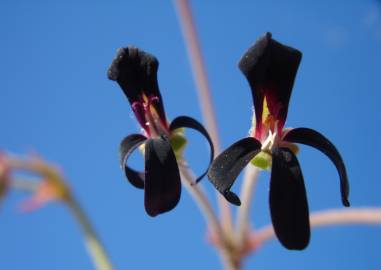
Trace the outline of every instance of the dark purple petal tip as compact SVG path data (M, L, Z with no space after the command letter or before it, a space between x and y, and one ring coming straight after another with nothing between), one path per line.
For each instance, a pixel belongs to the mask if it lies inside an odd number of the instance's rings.
M266 96L270 111L270 113L284 124L287 114L289 101L296 74L303 54L298 50L284 45L273 39L271 33L266 33L263 37L259 38L255 44L247 50L247 51L242 57L239 63L239 67L249 82L252 92L256 115L257 123L260 124L262 119L263 101Z
M342 204L347 207L351 206L348 198L349 196L349 183L345 165L343 160L340 154L334 145L324 136L320 133L312 129L306 128L296 128L291 130L285 135L284 140L289 142L305 144L315 148L319 150L327 156L334 164L339 174L340 180L340 185Z
M111 65L108 70L108 79L116 81L126 79L123 77L131 77L134 73L139 75L138 77L142 78L144 76L152 76L152 74L156 74L158 69L158 62L156 58L152 55L137 48L133 46L118 49L115 57Z
M224 192L223 195L227 201L237 206L240 206L241 204L240 198L234 193L228 190Z
M111 80L117 81L120 86L131 103L138 100L144 92L147 96L151 95L160 97L158 85L157 81L158 61L154 56L135 47L132 46L124 48L120 48L117 52L117 54L108 70L107 77Z

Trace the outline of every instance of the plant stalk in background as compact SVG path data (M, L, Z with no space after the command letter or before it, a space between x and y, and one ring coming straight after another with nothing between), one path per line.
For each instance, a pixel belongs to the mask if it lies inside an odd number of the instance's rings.
M6 158L5 164L7 164L8 176L7 180L12 188L26 192L32 193L32 197L21 205L21 210L28 211L34 210L52 201L58 201L67 206L80 226L84 235L85 244L96 269L101 270L112 270L113 268L111 261L105 249L87 215L71 191L59 169L52 165L40 159L34 157L29 159L13 158ZM38 175L41 178L39 182L25 178L15 177L14 174L20 172Z

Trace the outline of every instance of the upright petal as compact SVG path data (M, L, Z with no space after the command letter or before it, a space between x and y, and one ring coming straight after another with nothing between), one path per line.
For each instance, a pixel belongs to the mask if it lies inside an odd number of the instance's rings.
M150 139L146 142L145 147L145 208L148 214L153 217L157 215L171 210L176 206L180 199L181 189L180 175L176 159L169 141L164 135L156 139Z
M324 136L320 133L312 129L306 128L295 128L286 133L283 139L286 141L308 145L317 149L324 153L334 164L339 174L340 179L340 183L341 195L343 205L349 207L350 205L348 198L349 196L349 183L346 170L345 165L342 158L340 154L334 145Z
M261 151L261 144L256 139L249 137L241 140L235 143L228 148L217 157L213 162L209 169L208 174L209 179L216 188L227 200L233 204L237 205L241 204L239 197L229 190L234 183L239 174L242 170L249 162L253 157Z
M170 125L170 129L171 131L176 129L185 127L194 129L200 132L207 140L209 144L210 150L210 156L208 168L196 179L196 183L198 183L206 174L211 163L212 163L214 156L214 147L211 139L207 131L201 123L200 123L196 120L190 117L186 116L179 116L172 121Z
M256 138L260 139L262 129L262 125L264 121L263 116L264 104L268 106L269 113L277 122L279 131L283 128L287 116L289 100L297 71L299 65L302 57L302 53L295 49L284 45L271 38L271 33L267 33L257 41L242 57L239 63L239 67L249 82L252 91L252 95L255 109L256 123Z
M158 99L154 105L161 119L165 119L165 116L163 104L157 80L157 74L159 63L157 59L152 55L132 46L125 48L120 48L109 69L108 70L108 78L111 80L117 81L120 86L127 97L132 106L135 102L142 102L142 96L144 95L149 98L152 97L157 97Z
M290 149L286 148L278 148L273 151L273 158L270 185L270 207L271 217L275 233L282 245L289 249L302 250L308 245L310 237L310 231L309 214L305 188L302 173L296 157Z
M140 189L144 189L144 173L139 172L132 169L126 164L127 161L132 152L147 140L148 139L144 136L139 134L133 134L124 138L120 145L120 164L121 168L125 171L125 174L129 182L134 186Z

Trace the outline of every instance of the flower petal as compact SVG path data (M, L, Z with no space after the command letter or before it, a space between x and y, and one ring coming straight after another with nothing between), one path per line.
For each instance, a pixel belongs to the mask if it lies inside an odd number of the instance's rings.
M132 169L126 164L127 160L134 150L147 140L148 139L144 136L139 134L133 134L124 138L120 145L120 165L123 170L124 168L125 174L129 182L134 186L140 189L144 189L144 173L140 172L138 172Z
M140 101L143 94L148 97L154 96L159 99L155 107L161 119L165 119L165 114L161 96L157 80L157 74L159 63L157 59L152 55L132 46L125 48L120 48L117 52L117 54L108 70L108 78L111 80L117 81L120 86L127 97L132 106L133 102Z
M341 194L342 202L344 206L349 207L350 205L348 198L349 196L349 183L346 170L345 165L342 158L340 154L334 145L324 136L320 133L312 129L306 128L296 128L291 130L282 138L286 141L308 145L317 149L324 153L334 164L339 174L340 178L340 182Z
M214 156L214 147L211 139L207 131L201 123L200 123L196 120L190 117L186 116L179 116L172 121L170 125L170 129L171 131L179 128L183 128L185 127L194 129L200 132L207 140L209 144L210 148L210 160L208 166L208 168L197 178L195 182L198 183L207 173L209 167L213 160Z
M145 209L150 216L154 216L171 210L176 206L180 199L181 189L180 175L176 159L168 138L164 136L154 139L149 139L145 145Z
M271 33L266 33L264 36L257 40L255 44L243 55L239 63L239 67L249 82L252 91L252 95L255 109L256 123L256 132L261 132L263 107L265 97L269 112L278 122L278 127L279 131L284 125L287 116L289 100L297 71L299 65L302 57L302 53L295 49L284 45L271 38Z
M310 237L310 231L309 214L305 188L302 173L296 157L288 148L278 148L273 151L273 156L270 186L270 207L271 217L275 233L282 245L288 249L302 250L308 245Z
M253 157L261 151L261 146L260 142L255 139L251 137L247 137L235 143L228 148L217 157L213 162L209 169L208 174L209 179L216 188L227 200L233 204L237 205L241 204L239 197L229 190L242 170L250 161Z

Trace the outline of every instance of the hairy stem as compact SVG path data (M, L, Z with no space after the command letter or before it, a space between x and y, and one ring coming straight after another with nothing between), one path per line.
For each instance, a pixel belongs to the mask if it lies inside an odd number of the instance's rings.
M211 137L217 154L221 152L220 141L218 134L217 122L211 97L211 93L204 63L196 30L190 6L188 0L174 0L177 9L178 17L182 27L183 33L189 56L195 81L197 86L199 102L201 105L202 114L209 133ZM217 198L219 205L223 227L228 233L232 233L232 220L230 207L224 198L217 192Z

